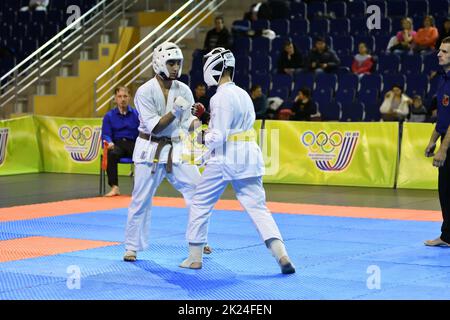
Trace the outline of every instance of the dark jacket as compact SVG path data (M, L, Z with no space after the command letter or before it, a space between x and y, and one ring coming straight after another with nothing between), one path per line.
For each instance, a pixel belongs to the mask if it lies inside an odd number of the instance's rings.
M280 54L280 56L278 60L278 72L280 73L284 73L284 69L289 68L297 69L299 68L303 68L304 66L303 58L299 51L297 49L291 57L291 59L288 59L287 53L283 50Z
M293 110L294 114L291 118L291 120L300 121L309 121L311 117L311 115L315 114L317 111L314 103L310 99L305 103L299 100L293 103L292 112Z
M204 49L208 52L217 47L223 47L227 49L231 49L232 40L231 36L228 30L228 29L225 28L218 32L214 29L209 30L208 32L205 39L204 45Z
M312 49L308 57L308 67L312 70L317 69L315 68L320 68L320 64L324 63L328 64L327 69L326 67L325 71L336 71L340 64L340 60L337 56L335 52L332 50L327 48L326 50L321 53L319 53L316 49ZM311 66L313 62L316 62L316 67L314 68Z

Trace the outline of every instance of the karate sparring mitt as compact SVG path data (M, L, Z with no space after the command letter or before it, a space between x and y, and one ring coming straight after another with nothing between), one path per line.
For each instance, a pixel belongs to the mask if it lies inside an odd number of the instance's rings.
M199 102L197 102L191 107L191 111L192 115L193 115L200 119L203 114L204 114L206 110L203 104Z
M173 108L171 112L177 119L180 118L185 110L189 109L190 105L190 104L187 100L180 96L179 96L175 99Z

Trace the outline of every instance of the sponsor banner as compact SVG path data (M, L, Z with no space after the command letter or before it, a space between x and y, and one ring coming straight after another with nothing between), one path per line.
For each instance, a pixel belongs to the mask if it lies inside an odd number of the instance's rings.
M266 175L263 181L273 183L289 183L327 185L394 187L398 149L398 123L394 122L364 123L308 122L284 121L266 121L262 136L262 148L266 166Z
M35 123L32 116L28 116L9 120L0 120L0 175L8 175L26 173L36 173L41 171L41 161L36 132Z
M398 172L397 184L397 188L425 189L432 189L437 190L438 173L438 169L432 165L432 157L428 158L424 156L426 148L435 126L434 124L426 123L409 123L405 122L403 126L402 142L401 147L400 160ZM439 138L435 152L439 147L440 140Z

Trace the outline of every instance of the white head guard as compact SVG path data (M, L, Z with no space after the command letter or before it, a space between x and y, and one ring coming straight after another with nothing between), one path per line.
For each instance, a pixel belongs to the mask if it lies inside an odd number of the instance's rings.
M226 68L232 68L231 77L233 81L235 66L235 60L234 56L231 51L220 47L221 48L216 48L204 56L203 60L204 62L203 70L205 83L209 86L215 86L219 83L222 76L223 72Z
M156 74L160 75L164 79L169 79L170 75L166 65L167 62L171 60L180 60L180 68L177 75L177 78L181 77L183 60L183 55L180 48L174 43L170 42L165 42L155 47L153 54L153 68Z

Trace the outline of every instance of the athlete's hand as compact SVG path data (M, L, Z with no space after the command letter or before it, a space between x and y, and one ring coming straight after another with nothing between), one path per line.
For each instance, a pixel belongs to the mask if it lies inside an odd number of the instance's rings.
M433 157L435 155L434 152L434 151L436 147L436 143L430 143L426 148L425 153L425 157Z
M438 167L443 167L446 159L447 151L440 148L436 154L435 155L433 159L433 166Z
M198 102L191 107L191 111L192 115L197 116L195 117L199 118L205 113L206 109L202 103Z

